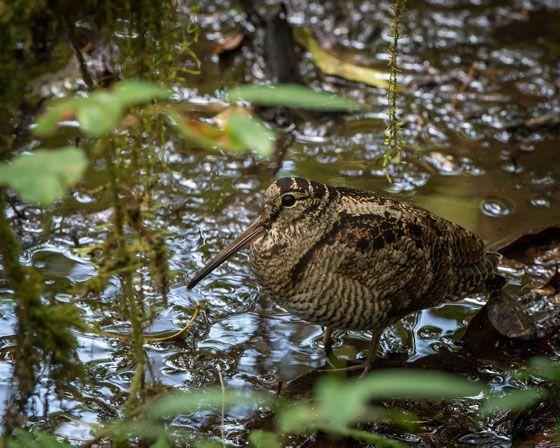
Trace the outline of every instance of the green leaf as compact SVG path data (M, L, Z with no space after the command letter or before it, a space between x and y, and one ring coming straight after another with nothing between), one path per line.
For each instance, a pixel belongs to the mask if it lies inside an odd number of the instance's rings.
M167 89L158 86L154 84L143 81L133 80L127 80L117 84L114 89L114 95L123 107L129 107L145 103L155 99L166 100L164 99L169 99L171 92Z
M439 372L414 370L398 370L389 369L372 373L364 379L355 383L352 393L359 394L372 398L381 399L426 399L439 400L457 398L477 395L483 390L483 386L468 381L460 377Z
M74 185L80 180L87 165L87 160L82 151L74 147L66 147L56 150L35 150L32 154L19 156L9 163L0 165L0 184L10 185L26 201L33 202L43 205L47 205L60 198L64 195L66 189Z
M58 440L56 437L46 433L37 431L29 432L18 429L14 432L14 437L9 439L7 443L7 448L71 448L73 446L64 441Z
M339 430L346 427L358 418L359 416L364 414L369 400L368 395L363 394L363 390L358 383L343 383L339 379L328 377L319 383L316 389L316 396L319 403L319 407L321 415L323 421L327 421L334 429Z
M92 137L99 137L108 133L118 126L123 113L123 107L116 97L106 92L101 91L93 94L88 98L81 101L79 104L77 115L82 132Z
M495 396L489 397L482 407L480 412L484 415L488 415L499 410L509 410L513 411L522 410L531 406L541 400L545 394L543 391L534 389L529 389L525 390L515 390L502 396Z
M443 400L478 395L484 388L479 384L473 383L457 376L439 372L420 370L396 370L389 369L379 372L374 372L360 382L357 388L359 393L363 393L372 398L381 399L416 399Z
M151 445L150 448L171 448L170 444L169 444L167 435L165 434L160 434L160 435L156 441L156 442Z
M345 430L338 433L347 437L351 437L354 439L363 441L367 443L372 444L377 448L404 448L405 445L397 441L389 439L381 435L375 433L349 428ZM324 429L328 431L328 427Z
M257 430L259 431L254 431L250 434L249 439L252 447L259 448L281 448L280 438L275 434L270 432Z
M220 389L209 389L209 390L198 392L184 392L171 394L155 402L150 408L148 415L151 418L156 419L191 413L197 410L204 409L219 409L222 405L229 408L233 406L242 405L252 406L268 402L270 398L264 395L253 392L229 391L222 392Z
M166 427L160 422L156 422L144 419L137 420L129 421L126 420L114 422L104 426L102 432L104 436L109 436L116 441L129 439L132 436L154 440L158 441L167 436Z
M224 448L226 444L218 442L214 440L199 440L195 442L194 447L197 448Z
M48 136L55 132L60 120L77 117L80 123L82 132L91 137L99 137L108 133L118 126L124 112L127 108L148 102L154 99L169 99L170 91L153 84L141 81L130 80L117 83L112 90L100 90L93 93L88 98L72 98L57 103L47 108L46 112L40 116L33 132L39 136Z
M553 381L560 382L560 363L541 357L531 359L529 364L532 374L537 375L548 380Z
M320 429L341 434L346 433L351 425L359 421L392 420L396 417L386 410L370 406L371 399L432 399L437 400L476 395L481 392L482 387L455 376L437 372L404 370L385 370L372 373L366 378L351 382L343 382L336 378L328 377L319 382L314 394L316 405L312 407L308 405L299 405L284 410L279 417L279 427L286 432L302 432L315 429ZM411 423L402 418L394 420L401 425Z
M241 149L250 149L259 156L264 157L268 157L272 152L275 138L274 133L258 120L250 116L241 114L232 114L228 121L227 127L227 131L232 141L240 146Z
M317 409L313 409L311 406L299 404L291 406L282 410L278 417L278 423L282 432L290 433L297 433L304 432L315 429L321 422L321 417Z
M411 422L402 414L393 413L389 410L378 407L370 406L370 400L375 397L374 390L369 391L364 388L364 380L356 382L345 383L336 378L326 378L317 385L315 396L318 402L318 410L320 413L320 420L322 425L326 425L334 431L343 431L350 425L358 421L379 421L381 420L390 421L401 426L411 426Z
M35 127L33 129L34 134L38 136L43 137L53 134L57 129L58 123L66 119L74 119L80 99L72 99L59 102L48 107L44 113L40 116Z
M227 99L231 102L244 101L259 105L268 106L282 106L305 109L315 110L338 111L354 111L360 109L360 105L352 100L323 92L318 92L302 86L296 85L248 85L232 89L227 95Z

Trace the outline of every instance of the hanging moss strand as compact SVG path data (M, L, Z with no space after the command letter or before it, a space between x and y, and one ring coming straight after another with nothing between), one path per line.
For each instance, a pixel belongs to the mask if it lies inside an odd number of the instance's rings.
M400 157L403 146L401 131L402 124L399 120L398 115L397 103L399 90L398 83L398 75L400 70L398 64L398 43L400 35L400 24L403 12L406 4L406 0L393 0L393 6L392 35L393 39L392 44L389 50L390 56L389 65L390 73L388 93L388 102L389 106L388 117L388 124L385 133L385 143L386 149L383 162L385 168L392 162L399 163Z

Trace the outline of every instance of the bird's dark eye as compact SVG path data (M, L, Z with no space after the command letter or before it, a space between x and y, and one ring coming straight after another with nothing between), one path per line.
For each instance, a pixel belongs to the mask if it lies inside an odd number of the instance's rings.
M294 195L290 194L284 194L281 199L282 206L286 208L292 207L296 202Z

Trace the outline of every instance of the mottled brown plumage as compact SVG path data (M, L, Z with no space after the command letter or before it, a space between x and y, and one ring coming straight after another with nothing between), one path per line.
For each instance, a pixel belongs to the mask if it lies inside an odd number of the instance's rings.
M377 346L377 337L385 327L412 312L437 305L445 301L459 299L467 294L485 290L487 283L496 275L497 255L485 252L483 241L474 234L457 225L410 204L373 193L331 186L299 178L292 177L277 180L266 190L262 212L255 222L231 245L222 252L189 282L191 288L212 270L241 248L250 244L250 262L260 284L272 294L278 304L310 322L341 329L374 329L373 356Z

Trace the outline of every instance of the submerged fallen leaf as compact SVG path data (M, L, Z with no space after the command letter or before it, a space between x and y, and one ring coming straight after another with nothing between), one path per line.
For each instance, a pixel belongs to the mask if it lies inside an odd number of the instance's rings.
M376 87L388 89L389 85L389 73L363 66L357 65L342 59L322 48L309 30L305 28L299 28L294 31L296 41L310 52L313 59L318 68L323 72L329 75L338 76L347 80L359 82Z
M527 339L533 337L535 333L534 323L521 302L520 298L510 297L502 293L498 299L490 303L488 309L488 316L491 323L496 330L503 336L510 338L522 338ZM531 302L533 298L526 295L523 297Z
M488 244L487 249L493 251L498 251L507 258L514 259L525 262L530 261L529 253L538 247L545 245L553 244L557 241L560 242L560 226L552 226L550 227L541 227L534 229L530 229L523 232L518 232L506 235L501 239Z
M545 127L552 127L560 125L560 114L555 112L550 113L535 117L530 119L525 122L525 126L530 129L533 129Z
M150 334L144 334L144 338L146 342L154 342L156 343L167 342L183 338L186 334L191 328L196 320L201 309L198 305L194 310L194 311L191 317L187 322L181 329L157 333L157 334L152 333Z

